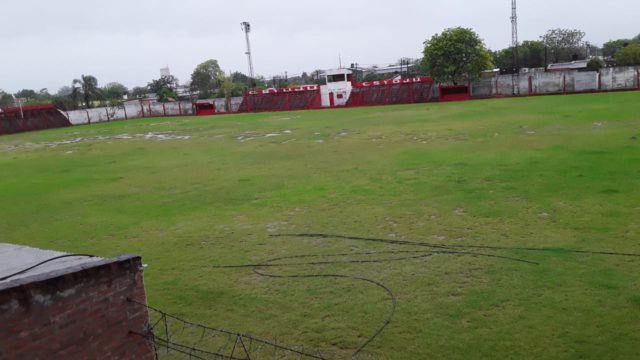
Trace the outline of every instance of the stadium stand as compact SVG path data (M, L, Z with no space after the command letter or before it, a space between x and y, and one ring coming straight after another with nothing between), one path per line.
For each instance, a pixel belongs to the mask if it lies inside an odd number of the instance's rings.
M351 95L345 106L369 106L398 104L419 103L431 101L432 94L433 80L428 77L421 77L421 78L379 81L359 83L353 83Z
M21 110L19 107L12 108L0 109L0 135L47 129L54 128L71 126L70 121L52 104L38 105L23 106Z
M261 91L247 91L242 102L237 112L254 112L277 111L299 110L306 109L316 109L321 107L320 87L316 86L307 86L303 87L282 89L272 89Z

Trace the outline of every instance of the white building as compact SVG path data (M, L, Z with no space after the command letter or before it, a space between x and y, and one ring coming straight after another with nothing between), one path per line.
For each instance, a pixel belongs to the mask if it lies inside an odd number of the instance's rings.
M322 103L322 107L337 106L345 106L350 96L352 88L352 71L348 69L333 69L325 71L324 75L326 79L326 85L322 85L320 88Z
M160 69L160 73L161 77L169 76L171 75L169 67L168 66Z

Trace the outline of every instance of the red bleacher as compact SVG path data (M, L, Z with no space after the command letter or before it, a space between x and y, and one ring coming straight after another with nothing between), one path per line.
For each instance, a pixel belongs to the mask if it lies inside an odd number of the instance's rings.
M321 102L320 87L316 85L309 85L305 86L279 89L272 89L253 91L245 91L243 100L237 112L254 112L277 111L312 109L316 109L321 107Z
M433 79L428 77L413 78L353 83L351 95L345 106L365 106L386 105L399 104L420 103L430 101L432 96Z
M22 109L18 107L10 108L0 109L0 135L17 133L45 129L71 126L70 121L52 104L34 105L23 106Z

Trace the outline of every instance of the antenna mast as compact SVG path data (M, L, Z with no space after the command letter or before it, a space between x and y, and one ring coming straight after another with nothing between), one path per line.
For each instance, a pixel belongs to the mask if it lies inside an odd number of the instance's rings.
M512 45L511 43L513 54L513 66L512 81L513 95L517 95L520 93L519 84L519 74L520 70L519 63L519 57L518 48L519 44L518 37L518 29L517 6L517 0L512 0L512 13L511 17L512 31Z
M250 85L249 83L250 88L253 88L253 82L255 77L254 75L254 71L252 59L250 43L249 34L251 31L251 26L249 22L242 22L241 25L242 29L245 33L247 50L245 54L246 54L248 59L249 73L249 78Z

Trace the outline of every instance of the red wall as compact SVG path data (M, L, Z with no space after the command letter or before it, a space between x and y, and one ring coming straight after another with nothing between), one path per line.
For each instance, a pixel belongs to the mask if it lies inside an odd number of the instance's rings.
M53 273L38 275L0 284L0 359L154 359L153 347L143 338L130 332L146 333L149 319L146 308L126 301L128 297L146 304L140 257L128 255L87 265L80 265L70 273L67 269Z
M70 122L65 116L60 113L54 105L41 105L23 106L21 113L20 108L7 108L0 112L0 135L54 128L71 126Z
M439 102L454 101L463 101L471 99L471 95L469 87L465 85L440 85L439 88Z

